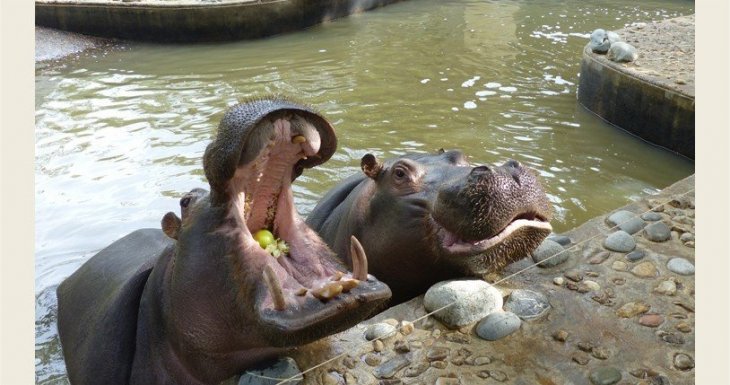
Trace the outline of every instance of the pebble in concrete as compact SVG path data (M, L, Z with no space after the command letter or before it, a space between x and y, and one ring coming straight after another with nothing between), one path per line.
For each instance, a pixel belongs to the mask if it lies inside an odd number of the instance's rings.
M407 366L411 363L406 355L398 355L390 359L374 370L373 374L379 378L391 378L401 369Z
M382 322L368 326L365 332L365 339L369 341L379 338L387 336L394 335L396 328L392 325Z
M662 215L656 212L651 211L653 212L648 212L641 215L641 218L646 221L649 221L653 222L658 221L662 219Z
M564 251L564 249L562 245L550 239L545 239L536 250L532 252L532 258L534 262L538 264L538 266L546 268L556 266L566 261L570 253Z
M667 268L671 271L678 274L683 275L693 275L695 271L694 265L686 259L682 258L672 258L667 264Z
M652 241L657 242L663 242L669 240L671 236L671 230L665 223L661 222L655 222L648 225L644 228L644 233L646 238Z
M295 361L289 357L283 357L268 367L260 369L251 369L245 372L240 378L237 385L273 385L279 383L279 379L287 379L292 377L299 378L286 383L291 385L302 384L301 373Z
M606 222L610 227L618 226L620 230L622 230L630 234L636 233L642 229L646 224L643 220L638 217L633 213L629 211L621 210L614 213L607 217Z
M638 57L638 53L635 47L630 44L623 42L617 42L613 44L612 43L607 53L607 59L617 62L630 62L635 61Z
M480 338L490 341L495 341L505 337L520 329L521 321L519 317L513 313L508 311L506 312L494 312L488 315L477 324L476 333Z
M592 370L590 374L590 379L593 384L598 385L611 385L615 384L620 381L622 377L621 373L618 369L611 367L603 367Z
M635 249L636 243L632 236L623 230L619 230L609 235L604 241L603 246L607 249L614 251L621 252L629 252Z
M616 312L617 315L622 318L630 318L640 314L646 313L650 309L649 305L645 303L640 301L632 302L627 303L619 308Z
M674 356L674 366L678 369L684 371L692 369L695 365L694 360L691 356L683 353L679 353Z
M677 289L676 282L671 279L667 279L669 280L662 281L654 290L654 292L666 295L671 296L675 295Z
M505 304L505 310L510 311L517 315L520 318L527 321L537 319L546 314L550 308L550 304L544 294L529 290L519 289L513 291Z
M457 328L481 319L496 310L502 308L503 302L501 293L496 288L482 280L452 280L438 283L429 288L424 297L424 307L430 312L452 303L454 304L434 314L436 318L451 328Z
M643 250L639 250L637 249L626 255L626 259L632 262L635 262L641 259L645 256L645 252Z
M658 275L658 271L655 265L651 262L643 262L631 268L631 273L638 277L643 278L653 278Z
M571 239L567 236L563 235L558 235L554 234L550 236L549 235L548 239L557 243L561 245L562 246L566 246L570 244L571 243Z

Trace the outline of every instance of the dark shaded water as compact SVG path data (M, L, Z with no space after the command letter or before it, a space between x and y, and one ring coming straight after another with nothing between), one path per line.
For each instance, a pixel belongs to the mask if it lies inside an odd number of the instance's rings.
M303 32L252 42L183 46L135 44L128 50L63 66L38 66L36 77L36 372L38 384L66 383L55 326L55 287L94 253L130 231L144 227L157 227L164 212L176 210L179 196L193 187L205 186L200 158L226 107L247 96L281 92L318 107L337 127L340 147L330 162L298 178L294 199L305 216L323 193L344 177L359 171L359 159L368 151L385 158L411 151L433 151L440 148L465 150L473 163L500 163L511 157L539 171L557 213L552 226L560 233L637 198L652 193L694 172L694 163L647 144L608 125L580 107L576 101L580 54L590 32L596 28L618 29L628 23L663 19L694 13L693 2L680 1L459 1L413 0L319 26Z

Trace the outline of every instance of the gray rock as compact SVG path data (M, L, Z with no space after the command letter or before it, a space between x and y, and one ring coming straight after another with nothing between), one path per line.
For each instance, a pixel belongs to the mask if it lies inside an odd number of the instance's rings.
M565 251L562 245L550 239L545 239L532 254L533 261L538 264L539 267L547 268L556 266L566 261L569 255L569 253Z
M618 226L620 230L622 230L630 234L634 234L642 229L646 224L643 220L638 217L633 213L629 211L624 210L620 210L608 216L606 220L607 224L611 227Z
M612 31L607 31L606 33L609 43L612 44L622 41L621 37L616 33Z
M612 385L620 381L622 377L621 373L618 369L611 367L603 367L593 370L590 374L590 379L593 384L598 385Z
M365 332L365 339L369 341L373 340L377 338L384 337L394 333L396 329L393 325L381 322L368 326Z
M512 312L522 319L527 321L537 319L546 314L551 307L546 297L541 293L530 290L517 289L513 291L505 304L505 310Z
M490 341L494 341L505 337L513 333L519 329L521 324L520 318L512 312L503 312L497 311L488 315L477 324L476 329L476 334L481 338Z
M623 230L619 230L609 235L604 241L603 246L607 249L614 251L621 252L629 252L635 249L636 243L633 237L629 234Z
M590 40L590 47L593 52L598 53L606 53L609 49L611 43L608 39L608 36L605 30L601 29L596 29L591 33Z
M295 361L289 357L282 357L273 364L267 367L248 370L239 378L238 385L274 385L283 380L296 376L297 379L287 382L287 384L297 385L303 383L303 379L300 371Z
M637 249L626 255L626 259L632 262L633 262L637 261L641 259L645 256L645 252L642 250Z
M565 246L569 245L572 241L571 240L568 236L563 235L559 235L553 234L546 239L548 239L561 245L561 246Z
M667 264L667 268L671 271L678 274L683 275L693 275L695 272L695 266L691 262L686 259L682 258L672 258Z
M680 236L680 240L683 242L686 242L695 241L695 237L694 234L686 232Z
M396 356L388 360L380 366L374 370L373 374L379 378L391 378L401 369L411 364L411 362L406 355L396 355Z
M650 221L652 222L661 220L662 218L661 214L660 214L656 212L648 212L641 215L641 218L646 221Z
M652 241L657 242L663 242L669 240L671 236L671 230L665 223L661 222L655 222L648 225L644 228L644 233L646 238Z
M482 280L451 280L437 283L427 290L423 300L424 307L430 312L452 303L454 304L434 314L434 317L451 328L455 328L466 325L483 318L494 311L502 308L503 302L501 293L493 286Z
M623 42L617 42L612 44L608 50L607 55L607 59L617 62L628 62L635 61L638 57L638 53L635 47L627 43Z

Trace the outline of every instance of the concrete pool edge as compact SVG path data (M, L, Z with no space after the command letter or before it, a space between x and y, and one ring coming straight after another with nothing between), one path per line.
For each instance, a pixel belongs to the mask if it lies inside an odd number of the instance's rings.
M695 95L670 88L653 78L631 71L619 63L610 62L602 55L594 54L586 44L582 55L578 95L578 100L580 104L603 119L650 142L690 158L695 159L695 125L694 121Z
M135 40L166 42L186 42L219 41L260 38L298 30L330 20L388 5L403 0L232 0L213 3L185 1L176 1L168 3L143 1L126 2L118 1L36 0L35 5L35 25L95 36Z

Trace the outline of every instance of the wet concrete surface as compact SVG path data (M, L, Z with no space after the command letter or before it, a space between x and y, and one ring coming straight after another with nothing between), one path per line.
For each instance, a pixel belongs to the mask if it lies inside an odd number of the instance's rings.
M665 241L651 241L644 228L632 235L637 249L644 252L643 257L604 249L604 241L613 231L606 220L611 213L594 219L566 233L572 242L565 247L569 256L565 262L551 268L529 267L534 263L529 257L510 266L500 276L485 277L493 281L518 273L495 285L507 297L514 289L528 289L545 294L551 306L547 315L537 320L523 321L519 330L497 341L482 340L475 333L475 323L451 331L431 316L415 322L413 329L399 332L379 343L365 340L364 335L367 325L384 321L397 326L424 316L422 296L392 308L344 332L297 349L291 355L303 371L339 355L338 359L304 374L304 384L484 384L489 383L536 384L694 384L695 307L694 272L669 270L669 260L680 258L690 265L694 265L694 176L690 176L654 195L620 208L639 216L648 212L644 226L662 222L670 229L670 239Z
M65 59L72 59L80 57L81 54L102 53L108 50L123 47L126 43L118 40L99 38L45 27L35 26L35 62L50 62Z

